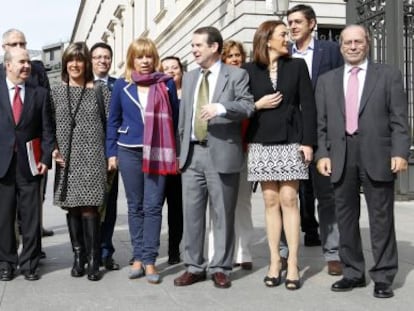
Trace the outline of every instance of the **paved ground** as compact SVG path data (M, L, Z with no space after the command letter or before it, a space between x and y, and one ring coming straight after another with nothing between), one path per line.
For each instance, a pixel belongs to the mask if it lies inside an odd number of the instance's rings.
M171 311L182 310L288 310L412 310L414 302L414 208L413 202L396 202L396 222L400 269L395 282L395 298L383 300L372 297L373 281L365 288L356 289L347 293L335 293L330 290L330 285L339 278L327 274L319 246L311 248L300 246L300 266L304 285L300 290L292 292L287 290L282 286L275 288L266 288L262 281L267 269L268 253L264 229L264 210L260 192L253 196L253 213L255 229L253 250L254 258L254 269L250 272L235 270L232 275L233 285L230 289L216 289L210 280L184 288L173 287L173 279L183 272L183 265L167 266L167 228L164 220L162 231L160 254L157 264L162 276L162 283L158 285L148 284L145 279L128 280L128 261L131 255L127 223L126 206L123 189L120 191L119 212L114 239L116 249L115 260L122 265L122 271L106 272L100 282L89 282L86 277L78 279L70 277L70 269L72 262L72 255L65 220L65 213L51 203L52 179L49 183L47 200L45 204L45 227L54 230L55 236L42 239L47 256L40 268L42 279L36 282L25 281L22 275L9 282L0 282L0 311L25 310L165 310ZM361 225L366 259L369 267L372 262L366 212L364 207L361 217Z

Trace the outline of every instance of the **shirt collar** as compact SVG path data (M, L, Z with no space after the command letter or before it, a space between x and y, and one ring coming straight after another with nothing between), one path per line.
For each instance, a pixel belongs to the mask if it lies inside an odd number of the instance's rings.
M6 81L7 87L9 90L14 89L16 85L13 83L6 77ZM25 87L25 83L23 82L24 83L16 84L21 88L19 89L24 89Z
M345 63L345 68L344 66L345 73L349 73L352 68L354 67L358 67L362 70L367 71L368 63L368 59L365 59L362 63L357 66L354 66L347 63Z
M296 43L293 44L292 49L292 54L296 54L294 53L301 54L307 54L309 50L310 51L313 51L314 49L314 38L312 38L306 50L302 52L303 51L298 50Z
M94 80L97 81L102 81L106 83L106 84L108 83L109 75L107 75L103 77L99 77L96 75L94 75Z
M209 70L211 74L216 75L218 75L221 68L221 61L219 60L216 62L209 68L207 69ZM200 68L200 70L201 74L203 70L206 70L202 68Z

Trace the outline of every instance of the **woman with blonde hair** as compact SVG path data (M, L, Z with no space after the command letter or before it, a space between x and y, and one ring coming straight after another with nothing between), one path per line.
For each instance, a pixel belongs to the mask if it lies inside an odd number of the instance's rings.
M146 276L148 283L159 283L160 277L155 265L160 242L160 234L166 175L176 173L175 131L178 120L178 101L174 82L171 77L156 71L160 64L159 56L154 42L147 38L142 37L133 41L128 48L126 62L125 77L117 80L114 85L111 100L107 131L107 152L109 169L115 169L119 164L119 169L124 185L128 206L128 219L131 242L133 250L133 261L129 274L130 279Z

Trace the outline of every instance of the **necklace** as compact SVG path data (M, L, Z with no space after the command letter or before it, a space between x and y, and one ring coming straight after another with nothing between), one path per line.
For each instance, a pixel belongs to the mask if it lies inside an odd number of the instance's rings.
M277 61L276 61L272 63L271 64L269 70L269 77L271 81L273 89L276 90L277 86Z

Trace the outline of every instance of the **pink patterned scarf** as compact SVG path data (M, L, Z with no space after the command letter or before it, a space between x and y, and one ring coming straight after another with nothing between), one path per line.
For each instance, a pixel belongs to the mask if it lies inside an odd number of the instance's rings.
M142 169L144 173L159 174L157 175L177 174L175 139L172 116L172 109L170 104L166 82L172 78L164 74L159 72L143 75L133 72L131 77L138 85L149 86L148 99L144 116L144 129L143 152L143 158Z

